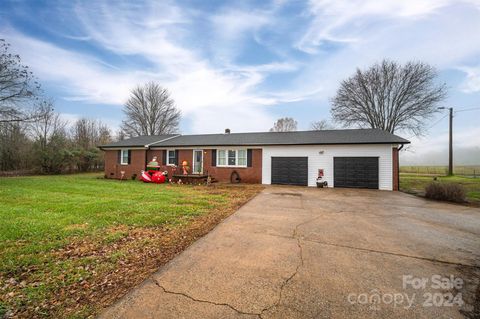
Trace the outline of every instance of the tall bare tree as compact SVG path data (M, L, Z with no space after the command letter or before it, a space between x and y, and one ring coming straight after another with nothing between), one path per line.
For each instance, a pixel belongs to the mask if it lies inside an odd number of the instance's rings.
M31 133L35 142L38 142L42 147L46 147L49 142L54 136L59 135L66 135L65 130L67 123L67 121L61 119L60 115L54 111L53 100L45 100L40 102L38 106L38 110L42 115L37 121L30 123Z
M274 124L274 125L270 130L270 132L283 132L296 131L297 129L297 121L290 117L284 117L286 118L281 118L277 120Z
M10 53L10 45L4 39L0 39L0 123L11 122L19 122L36 119L40 114L31 110L32 102L38 95L40 87L33 74L28 67L22 64L20 56Z
M170 96L168 90L153 82L149 82L143 86L139 86L132 90L131 95L125 105L124 111L126 118L121 124L126 136L155 135L175 133L178 129L179 123L181 116L181 112L176 108L174 100Z
M416 135L422 134L427 120L436 112L438 104L446 97L447 89L445 84L436 84L437 71L431 66L420 62L409 62L404 65L391 61L385 60L376 64L365 70L358 69L354 75L341 83L340 87L332 101L332 107L331 112L333 119L347 127L356 126L383 129L392 133L399 130L409 131Z
M310 127L310 129L314 131L325 130L333 129L333 126L326 120L321 120L317 121L311 122Z
M67 121L63 120L58 113L54 111L53 100L43 100L36 109L43 115L34 122L30 124L30 129L33 140L33 150L34 160L32 164L42 173L61 173L66 167L69 159L68 144L68 140L66 130Z
M79 118L73 125L71 132L73 141L76 145L85 149L91 148L95 148L99 145L110 143L112 139L112 134L110 128L99 120L93 119L83 118Z
M98 150L97 146L100 145L109 143L112 139L112 133L108 126L107 126L99 120L82 118L74 123L71 130L72 142L74 146L73 151L77 170L82 171L87 171L93 169L99 169L103 162L103 152Z

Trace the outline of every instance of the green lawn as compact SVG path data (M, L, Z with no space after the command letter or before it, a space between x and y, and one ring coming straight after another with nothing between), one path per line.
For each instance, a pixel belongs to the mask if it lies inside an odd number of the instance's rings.
M474 178L458 176L436 176L437 180L441 182L449 182L461 184L465 187L467 194L467 200L478 203L480 202L480 178ZM425 188L426 185L433 181L434 176L427 176L414 174L410 174L400 173L400 190L411 193L424 194Z
M137 273L149 273L207 230L213 224L229 214L259 191L260 187L217 187L145 184L137 181L122 181L102 179L99 174L82 174L82 175L0 178L0 317L8 310L21 317L86 317L96 312L95 300L108 293L115 295L116 291L108 292L109 286L103 283L106 277L123 292L141 279ZM88 291L102 288L102 292L90 296ZM129 278L115 279L116 273L121 273ZM133 270L128 274L123 268L132 266ZM111 299L100 302L100 306L110 303ZM149 269L142 269L144 264L149 265ZM196 225L194 230L190 231L191 225Z

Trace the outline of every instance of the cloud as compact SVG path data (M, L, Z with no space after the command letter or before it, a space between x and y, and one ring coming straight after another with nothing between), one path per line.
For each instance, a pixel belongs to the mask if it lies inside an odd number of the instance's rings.
M445 0L428 0L424 1L408 0L403 1L389 0L383 1L369 0L363 1L349 0L345 1L329 0L311 0L305 15L312 17L310 25L304 34L297 43L296 47L305 52L313 54L318 52L319 47L325 41L352 43L368 40L372 33L364 33L363 31L372 27L376 28L380 28L384 25L392 24L402 21L424 18L437 12L438 10L454 3L460 3L460 1ZM478 6L478 1L462 1L464 3L471 3Z
M66 14L66 18L77 24L78 40L93 45L114 55L131 60L130 64L111 66L103 60L88 54L69 50L58 45L33 38L12 29L2 30L11 38L15 48L41 79L50 83L63 92L65 100L93 103L121 105L128 97L131 87L151 80L156 81L168 88L185 117L193 120L192 131L204 131L212 126L202 122L197 123L198 118L205 118L204 114L209 114L210 121L225 122L225 118L235 119L240 113L250 127L263 127L273 121L261 106L271 104L271 100L254 89L270 74L278 72L289 72L295 69L294 64L286 62L244 66L238 66L229 62L222 65L215 65L200 51L190 47L188 39L191 34L186 30L186 26L190 25L196 13L178 7L172 3L149 1L141 4L123 3L113 5L100 1L87 7L78 3L74 9L74 14ZM249 24L240 19L223 35L233 37L251 28ZM147 67L135 67L136 63L146 63ZM263 23L259 14L257 27ZM218 16L216 22L221 23L222 19ZM232 20L234 14L230 11L229 15ZM67 36L70 40L76 37Z
M41 82L46 81L54 85L65 93L63 98L67 100L84 101L91 103L121 104L125 101L132 84L148 75L141 71L119 70L93 57L66 50L49 43L32 38L13 30L1 30L9 35L9 40L13 46L13 50L20 53L23 61L29 65Z
M404 62L413 60L429 62L440 70L456 69L458 65L464 65L465 61L477 61L480 54L480 38L477 33L480 28L480 7L471 3L461 3L457 6L452 6L450 1L428 2L418 7L409 1L403 2L377 1L356 3L337 1L330 8L329 1L311 2L312 22L305 31L305 36L296 43L297 48L314 53L309 60L308 66L294 78L290 86L291 91L318 92L313 98L325 102L336 93L340 81L352 75L356 68L365 68L377 61L386 58ZM332 52L320 52L328 38L343 42Z
M209 20L211 23L212 37L211 41L215 44L215 49L212 53L217 61L221 63L229 63L243 52L244 43L247 39L256 38L256 32L262 28L273 24L275 19L272 12L256 10L248 10L232 8L228 8L211 16Z
M168 88L184 116L183 133L218 132L229 126L234 131L255 131L268 130L281 110L298 118L300 123L311 121L312 114L328 112L328 100L335 92L341 80L351 75L357 66L363 68L383 58L390 58L403 62L409 60L423 60L438 67L441 71L460 67L465 74L465 81L460 88L465 92L480 91L478 60L480 53L480 6L478 1L429 0L425 1L353 1L313 0L305 7L303 2L276 1L252 4L248 2L203 7L203 3L193 6L174 1L141 0L134 2L130 1L66 2L57 8L46 7L41 17L51 17L42 21L34 37L11 27L0 28L15 49L43 82L59 91L57 98L74 101L75 107L81 107L82 103L119 105L107 120L118 123L122 115L120 107L128 97L131 87L150 81L155 81ZM430 136L432 143L414 140L414 147L421 156L436 151L431 145L445 145ZM26 10L21 20L36 19L30 15L31 10ZM82 109L74 109L71 113L80 114ZM466 126L456 131L467 130Z
M460 88L463 92L468 93L480 92L480 66L478 67L460 67L459 70L463 71L466 75L466 77L462 84L461 84Z

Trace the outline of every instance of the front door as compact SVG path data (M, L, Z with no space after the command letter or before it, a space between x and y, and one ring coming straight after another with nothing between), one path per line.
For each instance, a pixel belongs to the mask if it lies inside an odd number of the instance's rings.
M194 150L193 153L193 173L196 174L202 174L203 172L203 150Z

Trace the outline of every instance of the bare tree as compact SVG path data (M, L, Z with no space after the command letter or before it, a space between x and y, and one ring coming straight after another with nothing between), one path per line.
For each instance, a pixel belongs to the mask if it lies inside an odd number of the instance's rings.
M99 145L107 144L112 141L112 134L110 128L99 120L80 118L73 125L71 133L73 146L73 152L76 169L80 171L97 170L101 168L103 164L103 153L96 147Z
M423 131L427 120L436 112L438 103L446 97L447 90L445 84L435 85L437 73L433 67L427 64L419 62L408 62L404 66L392 61L384 60L380 63L375 64L366 70L357 69L354 75L341 83L336 95L332 100L332 107L331 112L333 119L347 127L356 126L362 127L379 128L393 133L398 130L408 131L418 135Z
M126 136L124 130L121 128L117 130L113 139L115 141L121 141L126 139Z
M28 169L31 162L31 142L28 137L26 123L18 122L0 122L0 171L21 170Z
M153 135L157 135L175 133L178 129L181 113L176 107L174 101L170 96L168 90L153 82L150 82L143 86L139 86L132 90L131 95L125 105L124 112L127 119L123 121L122 126L126 136Z
M0 123L11 122L19 122L36 119L39 115L38 112L34 112L27 107L27 105L33 105L30 102L35 99L40 89L40 85L36 80L31 71L29 71L28 66L23 65L19 56L9 52L10 45L4 39L0 39Z
M31 124L30 122L30 128L31 134L34 140L33 145L34 162L33 165L42 173L60 173L64 170L68 163L69 153L67 149L68 145L68 140L66 130L67 121L61 119L60 115L54 111L53 100L45 100L40 103L36 109L43 115Z
M52 100L45 100L38 104L38 111L42 115L37 121L30 123L31 131L34 140L39 143L42 147L46 147L49 142L54 136L59 135L65 135L65 128L67 124L67 121L61 119L60 115L54 111L53 102Z
M326 120L318 120L320 121L315 121L310 124L310 129L314 131L325 130L333 129L333 126Z
M74 123L71 131L72 137L73 142L79 147L86 149L95 148L99 145L107 144L112 141L112 134L110 128L99 120L83 118L81 118Z
M270 132L283 132L296 131L297 129L297 121L290 117L284 117L286 118L281 118L277 120L274 124L274 125L270 130Z

